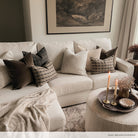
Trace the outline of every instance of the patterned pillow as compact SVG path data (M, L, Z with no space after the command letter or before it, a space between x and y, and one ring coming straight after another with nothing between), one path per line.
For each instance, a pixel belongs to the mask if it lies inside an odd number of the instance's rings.
M91 70L92 74L105 73L110 72L108 71L112 72L116 71L114 69L113 60L113 56L112 56L110 57L109 57L103 60L101 59L97 59L92 57L90 58L91 60L92 69Z
M43 67L37 66L33 66L31 67L34 78L35 83L37 87L41 86L50 81L56 78L57 76L57 74L52 63L53 62L50 62L46 63Z
M35 67L36 66L41 66L48 62L49 61L46 49L44 47L35 55L36 54L32 54L33 59ZM24 55L28 54L28 52L22 51L23 55L26 56Z

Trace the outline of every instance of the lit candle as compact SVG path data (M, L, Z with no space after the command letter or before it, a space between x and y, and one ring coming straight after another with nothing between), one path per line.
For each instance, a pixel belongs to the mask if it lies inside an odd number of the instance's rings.
M114 95L117 95L117 91L118 83L118 79L116 79L115 82L115 86Z
M107 89L109 89L110 83L110 72L109 70L108 76L108 80Z

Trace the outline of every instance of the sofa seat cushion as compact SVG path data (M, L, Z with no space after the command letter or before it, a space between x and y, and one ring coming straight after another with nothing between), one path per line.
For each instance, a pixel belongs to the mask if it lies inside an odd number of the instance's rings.
M86 91L92 89L93 86L92 85L93 83L91 79L86 76L72 75L68 74L64 74L58 73L58 77L55 79L49 82L49 86L56 92L57 96L60 96L72 93L76 93L82 91Z
M24 87L21 89L16 90L12 90L12 85L10 85L2 89L0 89L0 104L7 103L7 102L11 102L20 98L29 94L37 92L42 91L49 88L48 84L47 83L41 87L37 87L34 85L29 85L25 87Z
M89 73L88 72L89 79L90 77L93 82L93 89L95 89L102 88L107 86L108 77L108 73L104 73L92 75ZM110 86L114 86L115 84L115 79L119 79L129 76L125 73L117 70L113 73L111 73Z

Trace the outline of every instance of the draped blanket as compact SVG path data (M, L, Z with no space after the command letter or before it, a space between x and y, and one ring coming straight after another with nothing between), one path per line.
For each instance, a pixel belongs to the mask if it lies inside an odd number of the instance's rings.
M4 104L0 104L0 131L49 131L50 125L49 117L48 116L47 112L47 108L55 99L56 101L56 95L54 91L49 88L50 89L48 89L44 91L35 93L28 95L10 103Z

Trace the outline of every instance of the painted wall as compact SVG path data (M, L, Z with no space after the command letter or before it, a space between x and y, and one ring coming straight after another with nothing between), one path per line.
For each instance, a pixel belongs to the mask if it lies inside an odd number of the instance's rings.
M29 24L30 22L30 29L26 28L26 32L27 40L31 40L31 39L36 42L47 41L54 41L52 40L60 41L71 40L88 39L95 38L106 37L111 38L113 47L117 46L119 30L120 30L120 25L122 18L122 16L124 5L125 0L114 0L113 11L112 15L112 19L111 32L103 33L94 33L76 34L70 34L52 35L47 35L46 32L46 13L45 4L45 0L24 0L24 9L25 9L30 12L27 13L26 11L25 15L26 19L25 20L25 24ZM29 17L30 15L30 18L27 17ZM29 33L29 37L28 35Z
M23 41L25 40L24 23L23 12L23 8L22 1L20 0L0 0L0 42L18 41Z

